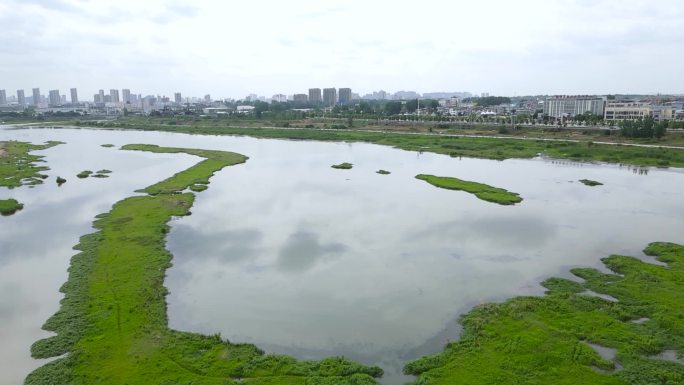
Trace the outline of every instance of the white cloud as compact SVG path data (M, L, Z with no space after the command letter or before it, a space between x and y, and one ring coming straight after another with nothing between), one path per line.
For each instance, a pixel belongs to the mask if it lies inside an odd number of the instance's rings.
M651 1L633 0L482 1L470 2L440 0L429 2L348 0L334 5L309 0L242 2L192 1L161 1L7 0L0 4L0 47L0 88L12 90L39 86L43 89L79 87L80 94L90 95L98 89L128 88L141 93L204 95L240 97L252 92L266 94L304 92L308 87L348 86L358 91L413 89L420 92L442 90L486 92L497 94L643 92L684 92L684 80L676 76L651 76L653 69L663 74L677 73L683 58L684 34L680 26L684 13L678 0Z

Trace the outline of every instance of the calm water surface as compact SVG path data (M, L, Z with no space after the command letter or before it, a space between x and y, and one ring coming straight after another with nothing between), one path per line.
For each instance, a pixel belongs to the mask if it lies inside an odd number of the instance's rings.
M57 308L68 262L79 236L89 232L93 217L135 190L165 178L197 161L192 156L150 154L102 148L100 144L146 143L237 151L250 157L248 163L228 168L213 177L209 190L198 194L192 216L173 221L167 244L175 257L167 278L170 325L177 329L220 334L234 342L253 342L268 351L308 358L341 355L384 367L388 385L410 380L399 374L406 360L437 352L460 332L455 319L475 304L523 294L541 294L538 282L552 275L564 275L573 266L600 266L599 259L612 253L636 255L652 240L684 242L681 229L684 225L684 173L678 169L649 169L646 175L624 167L535 160L488 161L409 152L367 144L300 142L156 133L85 130L0 130L0 138L29 141L62 140L68 143L42 152L52 170L45 186L0 191L27 204L16 216L0 218L0 323L10 326L0 330L0 360L14 369L0 372L0 384L15 384L40 363L29 358L28 348L33 341L48 334L38 328ZM453 176L519 192L525 201L510 208L482 201L467 193L439 189L413 178L420 173ZM74 177L81 169L113 169L112 178L80 180ZM329 165L347 161L355 164L353 170L334 170ZM590 188L576 181L585 178L601 181L605 186ZM54 184L56 174L70 180L59 189ZM390 170L392 175L376 175L378 169Z

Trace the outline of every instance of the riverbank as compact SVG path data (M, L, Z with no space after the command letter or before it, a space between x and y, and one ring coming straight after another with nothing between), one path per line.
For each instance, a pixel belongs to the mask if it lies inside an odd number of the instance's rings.
M35 358L61 357L39 368L27 377L26 384L189 384L232 384L238 382L254 384L375 384L374 378L383 374L380 368L363 366L338 357L315 361L299 361L287 356L268 355L253 345L229 343L217 335L211 336L173 331L168 328L164 282L165 270L169 267L172 256L165 248L165 239L171 218L189 214L195 195L184 191L190 187L208 180L213 173L225 167L245 162L248 158L235 153L135 145L125 147L131 150L162 152L182 152L206 158L192 167L145 189L148 195L131 197L117 202L109 213L100 215L94 223L97 232L84 236L75 248L81 252L72 258L68 281L61 290L65 293L60 310L46 322L44 328L58 334L33 344L31 351Z
M446 130L440 133L410 132L403 131L359 129L286 128L268 127L244 127L220 126L214 121L195 121L184 124L164 124L164 120L157 118L144 122L137 119L132 120L76 121L69 123L79 127L101 127L211 135L238 135L262 138L301 140L364 142L390 146L409 151L440 153L454 157L471 157L501 160L513 158L531 158L542 155L554 158L588 162L602 162L635 165L633 166L684 167L684 147L677 146L667 146L667 142L639 142L611 143L600 141L601 137L580 139L561 139L530 136L502 136L495 132L488 132L484 135L459 134L459 130Z

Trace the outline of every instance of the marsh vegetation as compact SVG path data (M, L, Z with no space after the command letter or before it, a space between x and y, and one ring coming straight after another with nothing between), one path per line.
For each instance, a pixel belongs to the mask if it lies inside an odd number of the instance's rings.
M423 180L437 187L446 189L464 191L473 194L479 199L503 205L513 205L522 201L522 198L516 193L510 192L504 189L490 186L485 184L463 180L451 177L443 177L421 174L416 176L416 179Z
M30 348L35 358L47 358L68 354L41 367L28 376L25 384L84 384L99 383L104 379L111 384L227 384L245 380L251 383L290 384L373 384L382 373L381 368L363 366L340 357L316 361L299 361L287 356L267 355L252 344L233 344L217 335L211 336L173 331L168 328L165 297L166 291L163 285L165 270L170 266L171 254L163 247L171 218L187 215L194 201L193 193L178 193L195 184L206 185L212 174L222 168L244 162L247 158L239 154L217 151L171 148L143 145L128 145L125 149L143 151L192 154L206 158L196 165L144 190L148 195L127 198L115 204L110 212L99 216L94 225L99 231L82 237L76 249L81 252L73 257L68 282L61 288L65 294L60 310L44 324L45 330L54 331L56 335L37 342Z
M603 185L603 183L597 181L586 179L582 179L578 181L585 185L591 187Z
M11 215L15 213L23 208L23 204L19 203L16 199L7 199L5 200L0 200L0 215L6 216Z
M351 169L353 168L353 164L345 162L344 163L336 164L331 166L332 168L339 169L344 169L346 170Z

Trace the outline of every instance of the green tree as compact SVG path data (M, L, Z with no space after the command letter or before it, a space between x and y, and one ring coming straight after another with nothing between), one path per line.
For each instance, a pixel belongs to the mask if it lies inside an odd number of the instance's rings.
M399 101L390 101L385 104L384 109L386 115L397 115L401 113L402 107L402 103Z
M660 122L655 125L653 135L656 139L660 139L665 135L667 127L667 122Z
M412 113L416 111L418 107L418 99L412 99L414 100L410 100L406 101L406 109L408 113Z

